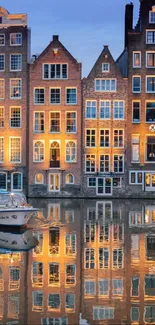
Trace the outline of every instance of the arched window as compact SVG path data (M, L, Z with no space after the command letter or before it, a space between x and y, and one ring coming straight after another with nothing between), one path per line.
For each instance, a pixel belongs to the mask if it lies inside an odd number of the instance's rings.
M50 168L60 168L60 145L58 141L52 141L50 147Z
M11 188L14 192L14 190L17 191L22 191L23 183L23 174L19 172L15 172L11 174Z
M33 161L36 162L40 162L44 161L44 141L36 141L34 142L34 146Z
M37 173L35 176L35 184L43 184L44 182L44 177L42 173Z
M0 189L5 190L7 190L7 174L5 173L0 173Z
M70 173L66 175L66 184L74 184L74 178L73 174Z
M76 143L73 141L68 141L66 144L66 162L76 162Z

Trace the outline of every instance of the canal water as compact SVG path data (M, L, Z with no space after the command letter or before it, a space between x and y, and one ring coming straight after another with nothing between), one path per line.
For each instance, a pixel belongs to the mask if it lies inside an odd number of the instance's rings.
M0 324L14 325L19 324L32 325L72 325L85 324L93 325L104 324L106 325L155 324L155 200L82 200L30 199L29 203L40 209L38 216L33 217L25 229L19 230L10 228L5 230L0 228Z

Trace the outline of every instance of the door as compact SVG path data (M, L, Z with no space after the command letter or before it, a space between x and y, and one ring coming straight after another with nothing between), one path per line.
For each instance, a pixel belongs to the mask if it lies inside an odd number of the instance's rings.
M99 195L112 195L112 178L108 177L104 178L102 177L98 177L97 180L96 194Z
M51 174L50 172L49 177L49 191L56 192L60 191L60 174L54 173L56 174Z
M145 191L155 191L155 173L146 173L145 176Z

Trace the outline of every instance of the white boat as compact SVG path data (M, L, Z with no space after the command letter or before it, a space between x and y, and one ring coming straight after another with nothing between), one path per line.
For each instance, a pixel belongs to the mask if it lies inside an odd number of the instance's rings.
M24 251L28 251L31 249L36 247L38 243L38 240L33 236L33 232L30 230L26 230L22 232L14 232L11 229L7 230L3 228L0 228L0 254L4 251L5 254L7 250L8 251L19 251L17 252Z
M27 204L26 199L23 193L13 193L5 191L0 191L0 225L17 226L22 226L26 224L28 222L32 215L37 214L38 209L32 207Z

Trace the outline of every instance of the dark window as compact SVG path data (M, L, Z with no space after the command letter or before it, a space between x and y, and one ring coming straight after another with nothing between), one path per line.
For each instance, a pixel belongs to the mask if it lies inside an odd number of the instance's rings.
M133 102L133 123L137 123L140 122L140 102Z
M155 102L148 102L146 105L146 122L155 122Z
M155 161L155 137L152 137L148 136L147 139L146 148L147 146L146 150L147 148L147 161Z
M147 77L147 92L155 92L155 77Z

